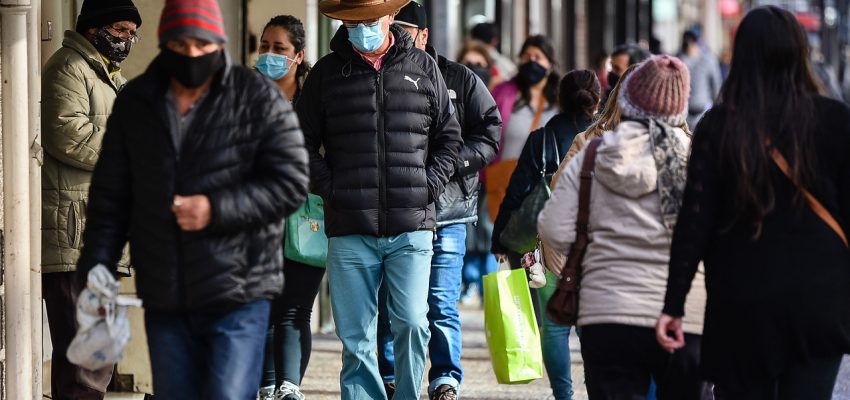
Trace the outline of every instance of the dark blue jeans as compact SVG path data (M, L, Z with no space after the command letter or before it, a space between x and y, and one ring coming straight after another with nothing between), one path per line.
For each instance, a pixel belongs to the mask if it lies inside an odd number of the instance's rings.
M226 312L205 314L197 313L162 313L151 310L146 311L145 320L153 377L154 390L157 398L189 400L255 400L260 380L264 346L271 302L264 300L259 300Z
M434 255L432 259L428 300L428 317L431 336L429 343L429 357L432 365L428 375L430 393L444 383L458 389L463 376L461 364L461 348L462 344L461 325L457 305L461 290L463 261L466 249L466 224L452 224L439 229L434 244ZM388 296L383 284L379 294L378 352L379 369L384 380L393 381L394 363L392 337L386 304Z

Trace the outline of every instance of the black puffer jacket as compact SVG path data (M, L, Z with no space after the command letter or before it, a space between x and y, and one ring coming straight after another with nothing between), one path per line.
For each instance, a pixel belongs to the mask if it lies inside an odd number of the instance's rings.
M494 99L484 83L468 68L438 55L435 49L428 45L427 52L438 61L438 65L448 89L450 98L455 108L455 116L460 124L464 145L459 154L457 170L436 204L437 212L437 226L443 226L459 223L475 222L478 218L477 214L479 185L478 173L494 159L498 151L502 127L502 120Z
M341 27L331 42L332 53L318 61L307 78L297 108L310 154L311 175L314 192L325 198L325 221L327 236L364 235L386 237L419 230L434 229L436 225L435 201L442 193L446 184L454 173L458 152L462 144L459 125L453 117L452 105L435 60L422 51L414 48L411 36L394 24L390 31L395 37L395 44L386 55L381 69L377 71L352 49L346 28ZM324 157L318 151L323 145L325 150Z
M108 123L101 156L94 172L83 249L78 270L84 274L99 262L113 267L120 257L122 248L129 238L133 266L137 268L137 287L146 308L167 311L218 311L263 298L272 298L283 290L282 253L283 218L297 208L306 196L308 182L307 155L295 113L272 82L245 68L228 65L217 77L202 103L177 155L169 130L166 100L168 79L155 60L145 74L128 84L118 97ZM207 195L212 208L211 224L200 232L182 232L171 210L174 195Z

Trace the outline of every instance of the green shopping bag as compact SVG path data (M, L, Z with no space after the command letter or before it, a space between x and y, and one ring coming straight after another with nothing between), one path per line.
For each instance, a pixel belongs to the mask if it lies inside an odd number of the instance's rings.
M284 251L286 259L317 267L325 267L328 247L328 240L324 228L324 220L323 201L320 196L308 193L308 197L302 206L286 219Z
M540 335L529 290L525 269L516 269L490 273L483 278L485 315L484 326L494 372L500 384L518 384L527 383L543 377L543 362Z

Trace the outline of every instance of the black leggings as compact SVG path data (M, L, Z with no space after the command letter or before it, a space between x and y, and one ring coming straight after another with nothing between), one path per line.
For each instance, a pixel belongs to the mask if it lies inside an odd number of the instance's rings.
M265 349L265 357L261 387L279 386L284 380L299 386L304 375L310 358L312 345L311 319L312 309L326 269L303 264L286 259L284 269L284 289L282 295L274 299Z
M814 360L806 364L798 364L790 366L776 379L760 382L751 382L747 388L736 389L724 387L721 382L715 385L715 400L831 400L842 358L839 354L833 357Z

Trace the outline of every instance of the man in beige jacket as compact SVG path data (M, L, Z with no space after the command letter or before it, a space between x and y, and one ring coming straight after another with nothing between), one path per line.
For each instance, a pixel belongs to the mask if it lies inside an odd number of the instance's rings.
M132 46L138 39L136 32L142 22L139 12L130 0L85 0L75 30L65 32L63 46L45 63L42 80L42 120L45 157L43 172L43 227L42 246L43 294L46 304L53 348L51 379L53 399L102 399L112 376L112 368L95 371L89 371L70 364L65 355L68 346L76 333L75 307L77 295L81 289L77 283L74 273L81 248L91 174L98 159L106 123L118 92L127 81L120 75L120 64L127 57ZM126 262L121 272L129 273Z

